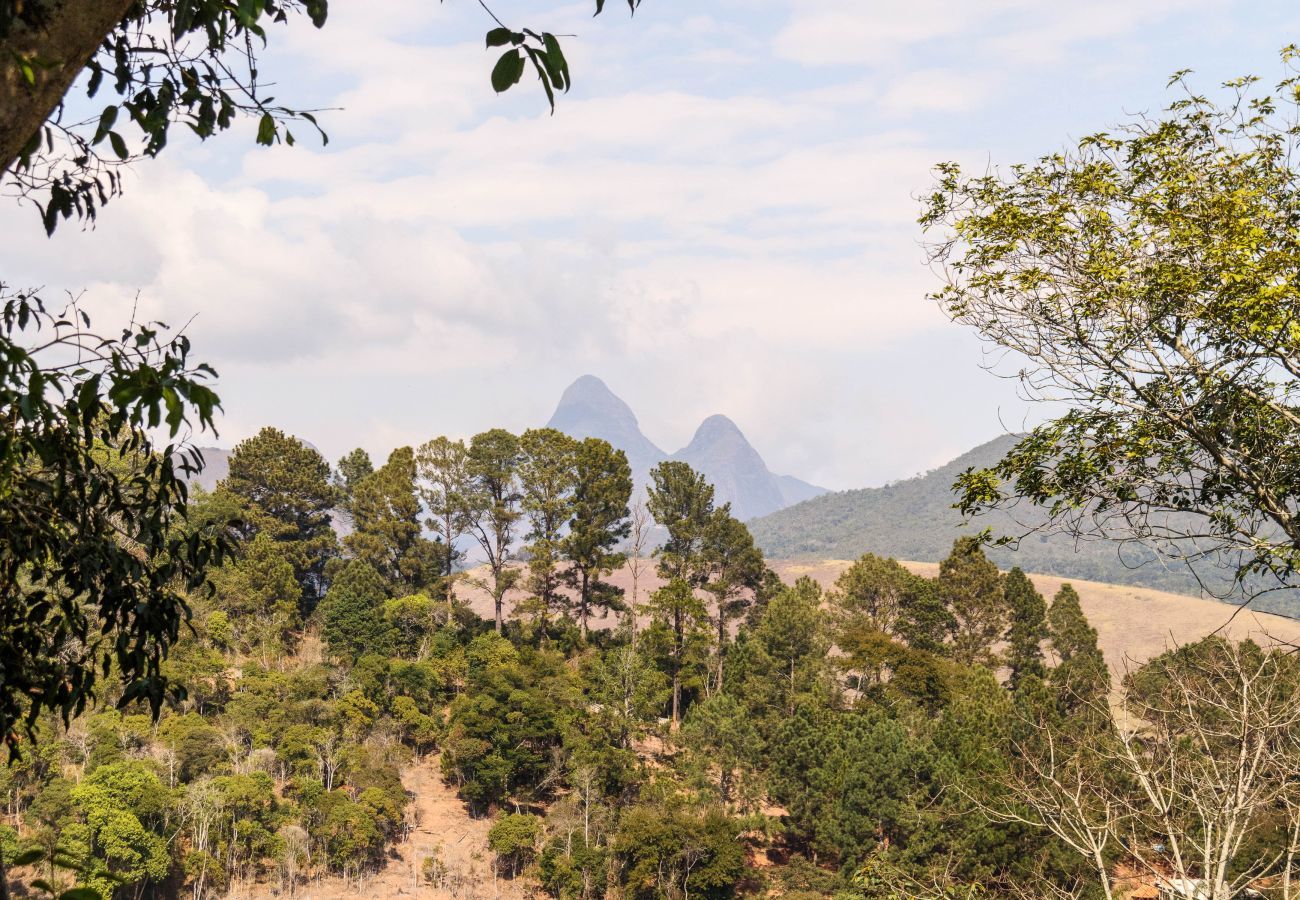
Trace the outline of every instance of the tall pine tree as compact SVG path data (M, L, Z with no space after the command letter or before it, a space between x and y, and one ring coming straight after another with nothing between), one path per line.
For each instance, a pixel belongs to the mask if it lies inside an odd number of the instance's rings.
M1047 637L1046 620L1046 602L1022 570L1017 567L1009 571L1004 582L1004 598L1010 617L1006 661L1011 671L1008 687L1014 690L1025 676L1032 675L1041 679L1047 675L1040 642Z

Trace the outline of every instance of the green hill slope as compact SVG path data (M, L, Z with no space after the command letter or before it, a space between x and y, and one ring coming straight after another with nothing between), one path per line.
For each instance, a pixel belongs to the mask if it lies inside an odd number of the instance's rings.
M963 525L960 513L952 507L954 497L951 487L958 474L967 468L993 465L1014 443L1017 437L1008 435L989 442L924 475L876 488L828 493L749 522L757 543L770 558L853 559L865 552L931 563L946 557L956 537L989 526L995 534L1014 534L1024 532L1006 513L998 512L981 517L973 525ZM1196 578L1180 563L1163 563L1146 548L1106 541L1077 542L1066 535L1027 537L1017 549L993 548L988 555L1002 568L1018 566L1027 571L1094 581L1143 586L1200 596ZM1258 609L1294 615L1300 612L1300 598L1292 592L1268 595L1252 604ZM1041 523L1043 516L1037 510L1017 510L1017 517L1027 524Z

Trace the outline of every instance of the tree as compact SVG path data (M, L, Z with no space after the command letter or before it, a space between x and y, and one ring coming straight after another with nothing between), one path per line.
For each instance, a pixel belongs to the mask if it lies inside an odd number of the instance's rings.
M1004 601L1010 615L1009 642L1006 660L1011 672L1008 686L1013 689L1029 674L1041 679L1047 675L1040 643L1047 636L1046 619L1047 606L1044 599L1021 569L1017 567L1010 570L1004 580Z
M594 609L618 609L621 603L622 590L602 580L604 576L618 569L628 555L615 549L631 533L628 504L633 486L630 467L623 451L614 449L608 442L597 438L587 438L577 445L574 468L575 478L568 533L563 542L563 555L571 564L565 580L577 591L578 615L584 637L587 632L589 614Z
M352 505L354 531L343 539L346 547L356 558L365 561L400 592L410 593L431 587L445 568L442 557L445 548L423 537L420 519L420 503L416 493L416 466L414 452L409 446L393 450L384 466L362 479L355 487Z
M445 548L443 576L447 603L449 610L454 602L453 572L465 553L457 549L456 542L469 531L472 484L467 449L463 441L440 436L423 444L416 453L421 498L432 519L431 524Z
M165 148L172 124L182 123L204 140L246 118L256 119L258 144L295 143L289 124L303 122L323 134L312 112L281 105L259 85L257 50L267 46L268 27L304 13L318 29L326 23L327 0L269 0L256 4L224 2L206 4L81 0L0 0L0 57L7 61L0 83L0 167L20 196L29 197L41 208L46 232L52 232L61 217L94 218L97 208L121 190L120 168L141 157L155 157ZM494 25L486 36L487 48L506 47L491 72L491 85L501 93L519 82L530 63L553 109L556 91L568 91L571 80L568 63L556 36L542 30L509 28L484 6ZM96 116L74 122L65 109L65 94L84 73L88 98L95 99L106 82L116 95ZM121 133L129 121L139 134ZM634 12L640 0L627 0ZM596 0L597 15L606 1Z
M309 613L323 594L325 586L325 565L336 549L337 541L331 523L331 512L339 497L329 482L331 468L321 454L298 439L268 426L251 438L237 444L229 459L229 474L218 486L241 500L244 505L240 532L246 540L263 531L285 545L285 553L291 557L303 592L305 611Z
M651 616L666 629L669 637L667 652L671 682L671 724L675 729L681 720L683 676L692 639L701 634L708 624L708 615L703 603L696 595L690 584L682 579L674 578L651 595L648 606Z
M493 429L473 437L468 452L468 467L472 482L469 517L471 532L485 555L492 579L490 590L494 605L494 623L497 633L502 631L504 595L514 584L518 576L509 566L516 526L521 516L519 508L520 497L517 480L520 453L519 438L502 429Z
M1283 875L1286 894L1291 890L1282 868L1293 864L1286 850L1297 821L1277 818L1278 811L1294 810L1300 791L1295 751L1300 733L1300 707L1293 702L1300 683L1300 669L1292 655L1213 637L1162 655L1127 676L1117 712L1103 701L1095 705L1106 726L1081 740L1073 723L1046 726L1039 732L1039 746L1012 755L1016 765L1002 802L986 810L1001 821L1025 823L1050 831L1092 865L1105 897L1117 896L1109 848L1122 846L1130 864L1159 877L1196 882L1198 895L1209 900L1231 900L1261 877ZM1150 835L1148 840L1132 841L1134 835Z
M389 644L389 625L384 615L384 605L388 595L388 584L382 575L364 560L353 560L346 563L331 585L322 605L322 633L332 653L351 661L366 653L383 652Z
M518 474L520 489L520 508L530 527L525 536L529 575L528 586L537 599L543 624L560 603L562 532L571 515L575 474L574 470L577 442L556 429L544 428L527 430L520 436Z
M506 864L511 878L516 877L521 869L533 859L542 833L541 822L536 816L515 813L501 816L490 828L488 834L488 846L498 856L498 864Z
M731 515L729 503L713 511L704 529L701 542L702 565L705 571L703 588L714 598L716 634L715 663L715 690L722 689L723 667L731 621L743 615L763 584L766 567L761 551L755 546L748 527Z
M1003 595L1002 577L997 569L985 556L976 537L964 537L955 541L949 556L941 562L937 586L939 594L951 614L953 622L953 656L957 661L967 665L991 661L991 648L1003 635L1008 620Z
M921 220L936 237L929 250L948 278L934 297L951 316L1012 357L1027 395L1067 406L1066 412L1033 429L995 466L960 476L961 507L970 514L1022 501L1046 513L1041 527L1079 536L1143 542L1168 557L1188 561L1209 591L1251 594L1286 582L1300 560L1300 514L1292 500L1300 491L1300 334L1295 325L1296 287L1291 276L1300 257L1300 180L1296 176L1296 76L1285 79L1274 96L1258 95L1253 77L1230 81L1222 104L1195 92L1180 72L1171 82L1183 90L1160 117L1137 118L1114 131L1085 137L1069 150L1002 172L966 177L955 164L943 164ZM1287 49L1283 61L1293 68L1296 50Z
M0 567L0 656L5 662L0 692L0 739L16 755L21 722L31 729L42 714L55 712L67 722L93 699L100 676L114 671L123 683L122 704L147 700L156 713L170 690L161 664L189 614L183 592L202 587L208 565L221 561L223 541L179 528L189 506L183 476L198 469L202 457L182 443L159 446L151 435L164 432L172 442L188 426L209 430L218 399L207 385L213 370L191 362L188 339L168 336L160 325L133 325L116 338L96 335L75 305L65 315L48 313L37 296L0 289Z
M1104 700L1111 687L1109 670L1097 642L1097 632L1089 623L1082 610L1077 593L1071 585L1065 583L1054 598L1047 615L1048 636L1059 661L1049 676L1057 693L1059 705L1064 712L1073 713L1093 707Z
M793 585L777 593L768 604L754 632L755 639L764 652L775 664L771 677L780 681L782 698L781 708L788 714L793 714L799 697L814 685L829 646L826 639L825 616L821 608L822 593L819 584L804 575Z
M229 563L213 576L221 602L220 612L233 617L233 629L240 650L244 652L259 650L265 653L269 645L282 652L289 645L292 635L301 625L300 610L302 595L293 566L281 551L281 545L262 532L245 545L239 558Z
M356 486L365 478L374 472L373 463L367 451L361 448L356 448L340 459L333 477L333 483L339 493L339 505L350 511L352 501Z
M687 746L709 772L716 771L718 798L725 807L736 801L738 792L744 793L744 801L754 800L753 791L746 790L761 758L762 741L748 710L731 694L718 693L693 706L682 727L681 736Z
M651 470L651 484L648 489L647 507L656 522L668 531L668 538L657 551L659 574L666 580L682 580L694 587L702 586L705 577L703 554L705 533L714 511L714 489L702 476L682 461L664 461Z

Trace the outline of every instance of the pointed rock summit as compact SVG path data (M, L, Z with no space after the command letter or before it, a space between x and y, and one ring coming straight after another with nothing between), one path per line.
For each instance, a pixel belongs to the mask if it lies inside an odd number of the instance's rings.
M713 415L701 423L689 445L671 457L688 463L715 485L715 503L732 503L732 513L743 520L769 513L825 492L820 488L789 476L774 475L734 422L722 415ZM638 487L644 487L654 466L670 457L644 435L632 410L597 377L585 374L565 390L548 426L578 438L598 437L626 453Z
M725 416L714 414L703 421L689 444L672 457L686 462L714 485L716 503L731 502L733 514L742 521L778 510L786 505L777 480L734 422Z
M649 470L667 457L666 453L655 445L641 432L636 416L628 405L611 391L600 378L590 375L584 375L571 384L564 392L547 426L579 439L594 437L608 441L614 447L624 451L638 483L643 483L648 477Z

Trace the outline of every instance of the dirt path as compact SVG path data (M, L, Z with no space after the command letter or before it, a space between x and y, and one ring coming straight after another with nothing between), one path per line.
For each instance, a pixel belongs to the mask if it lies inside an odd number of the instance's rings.
M492 820L470 818L465 806L441 778L439 757L432 755L408 768L402 775L403 784L413 797L407 809L408 838L394 848L387 865L379 872L359 879L325 878L300 886L294 896L295 900L348 900L359 897L369 900L392 900L396 898L420 898L430 900L524 900L532 895L523 882L492 877L492 854L486 841ZM265 900L286 895L274 894L266 884L231 890L230 900ZM438 877L434 884L421 883L420 874L427 860L432 858Z

